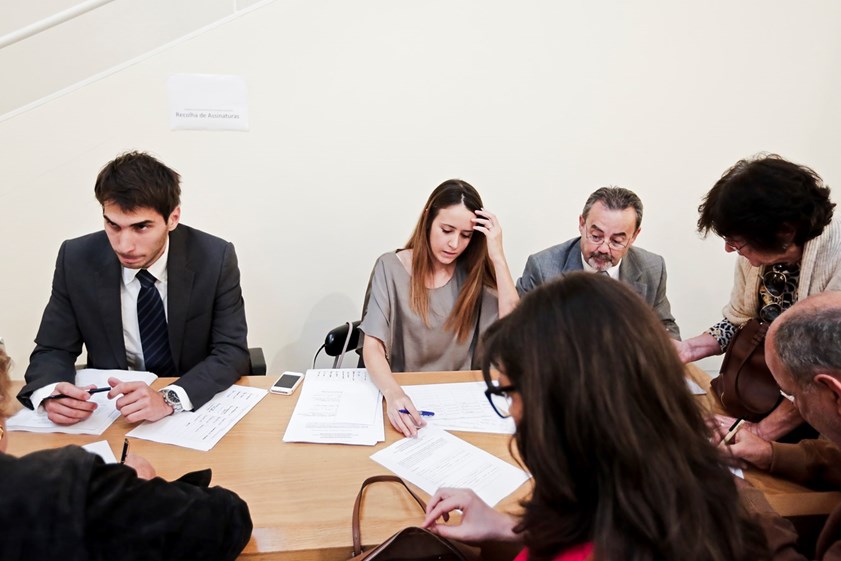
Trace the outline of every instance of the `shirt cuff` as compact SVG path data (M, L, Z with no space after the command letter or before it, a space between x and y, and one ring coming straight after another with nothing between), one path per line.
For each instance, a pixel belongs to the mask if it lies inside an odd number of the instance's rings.
M58 383L53 383L36 390L31 394L30 399L33 409L33 410L37 411L42 402L47 396L52 395Z
M169 385L161 390L169 389L173 390L178 395L179 399L184 411L192 411L193 407L192 403L185 390L177 385Z

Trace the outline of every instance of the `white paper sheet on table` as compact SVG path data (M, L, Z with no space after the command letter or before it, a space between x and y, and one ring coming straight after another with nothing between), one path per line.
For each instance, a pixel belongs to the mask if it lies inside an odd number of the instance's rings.
M440 487L470 488L491 507L495 505L529 479L529 475L522 470L463 440L436 427L428 426L419 430L417 438L405 438L372 455L371 459L382 465L404 479L416 485L431 495Z
M429 425L448 430L505 434L513 434L515 429L513 418L502 419L494 411L484 394L485 382L465 382L463 383L453 383L404 386L402 388L410 398L417 409L435 412L434 416L424 418Z
M366 369L323 369L307 371L298 401L283 438L284 442L300 442L332 444L372 445L384 440L384 419L382 407L382 396L370 379Z
M101 435L116 419L120 414L116 407L116 399L110 401L107 397L107 391L91 395L91 401L95 401L98 407L89 418L73 425L58 425L50 421L42 407L37 410L23 409L7 420L7 429L14 431L22 431L44 433L60 433ZM150 385L158 377L151 372L111 370L84 369L77 372L75 382L77 386L93 385L97 387L108 387L107 378L114 377L124 381L142 381Z
M685 379L688 387L693 395L703 395L707 392L703 388L694 381L687 377Z
M185 412L169 416L154 422L145 422L129 432L127 436L204 451L209 451L243 417L268 393L265 389L235 385L215 395L210 401L194 412Z
M118 462L108 442L104 440L87 444L82 446L85 450L101 457L105 463L114 464Z

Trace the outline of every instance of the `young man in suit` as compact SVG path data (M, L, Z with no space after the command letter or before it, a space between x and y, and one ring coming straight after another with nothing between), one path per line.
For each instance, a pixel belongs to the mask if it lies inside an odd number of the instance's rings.
M180 223L180 175L146 153L130 152L117 158L102 168L95 185L95 194L102 207L105 230L63 242L57 259L51 297L44 312L19 399L27 407L36 408L43 403L50 419L58 424L72 424L89 417L96 406L85 389L74 386L75 362L85 344L89 368L149 370L160 376L181 376L177 382L157 392L142 382L122 382L112 377L109 398L118 398L116 405L129 422L153 421L184 410L196 409L237 380L248 368L247 329L236 254L233 244ZM56 394L67 396L43 402L44 397Z
M542 284L570 272L582 270L606 274L631 286L657 313L670 336L675 339L680 340L679 328L672 314L666 292L667 275L664 260L660 256L632 245L640 231L643 209L642 202L636 194L629 190L617 187L602 187L590 195L579 218L579 228L580 236L532 255L528 259L522 276L517 282L517 291L522 295Z

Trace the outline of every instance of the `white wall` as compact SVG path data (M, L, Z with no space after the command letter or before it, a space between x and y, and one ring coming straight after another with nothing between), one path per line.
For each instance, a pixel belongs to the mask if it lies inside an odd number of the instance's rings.
M0 292L0 330L22 376L50 286L55 255L61 240L101 228L100 212L91 189L100 166L128 148L149 150L183 174L183 222L234 241L239 255L252 345L264 347L272 371L306 368L328 328L357 316L370 269L377 255L404 244L429 192L442 180L457 176L473 183L502 221L511 270L518 276L528 254L576 235L576 220L587 194L601 185L615 184L635 189L647 206L639 245L666 256L673 310L685 336L694 335L718 319L730 291L732 260L717 239L700 240L694 228L700 198L726 168L740 158L766 149L814 167L832 185L841 182L841 161L837 156L841 109L838 105L841 4L834 0L797 3L780 0L661 2L655 0L574 2L429 1L423 2L275 1L67 95L0 122L0 197L5 273ZM248 82L251 129L248 133L172 132L168 127L165 79L179 72L239 74Z

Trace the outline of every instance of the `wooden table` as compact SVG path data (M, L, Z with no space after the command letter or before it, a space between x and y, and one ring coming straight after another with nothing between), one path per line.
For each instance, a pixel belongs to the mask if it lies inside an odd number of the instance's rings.
M400 435L386 422L386 442L373 447L284 443L282 437L300 391L292 396L268 395L208 453L136 439L131 439L131 450L149 459L162 477L172 480L187 471L213 467L213 483L234 490L248 503L254 523L254 533L241 558L251 560L285 559L326 561L348 559L351 549L351 510L359 485L367 476L389 472L368 457L376 451L400 439ZM410 498L394 484L378 484L366 491L362 522L363 540L366 544L378 543L405 526L419 524L422 519L420 511ZM802 486L753 470L745 470L746 479L765 493L773 508L785 516L802 516L828 513L841 499L839 492L814 492ZM101 436L87 436L14 432L9 435L9 454L20 455L36 450L71 444L83 444L106 439L117 454L121 450L124 435L133 427L120 418ZM482 380L479 372L397 374L402 385ZM460 437L514 464L508 448L509 436L477 433L457 433ZM529 492L529 485L525 484L499 504L500 509L517 512L517 502ZM241 378L238 384L267 389L275 378L257 376ZM710 376L690 364L689 375L706 390L709 386ZM707 410L721 411L710 393L698 397L699 404ZM154 386L161 387L169 382L161 378ZM22 385L17 381L14 392Z
M208 453L136 439L130 439L130 450L147 458L165 479L171 480L190 470L213 467L213 483L234 490L249 504L255 531L241 558L251 560L343 560L349 558L352 547L351 518L353 503L361 483L367 476L390 473L369 458L372 453L402 438L386 421L386 442L373 447L284 443L282 438L300 391L291 396L269 394ZM379 483L366 490L362 519L363 543L379 543L400 529L422 522L422 513L410 497L395 484ZM101 436L10 432L8 454L21 455L36 450L72 444L84 444L106 439L117 455L121 449L124 436L133 427L121 417ZM398 374L398 379L403 385L482 380L480 371L448 373ZM459 432L458 436L514 464L508 449L509 436L503 435ZM518 501L528 493L530 485L524 484L512 495L503 500L497 508L516 512ZM241 378L238 384L267 389L276 377L251 376ZM159 378L153 386L162 388L169 380ZM17 392L21 385L18 381L12 391ZM429 496L417 489L423 498Z
M771 475L766 472L754 469L744 469L745 479L764 493L770 504L780 515L788 517L827 515L841 502L841 492L817 492L798 484ZM696 398L704 410L716 413L724 413L721 404L709 390L711 377L694 365L689 364L687 368L688 376L708 392Z

